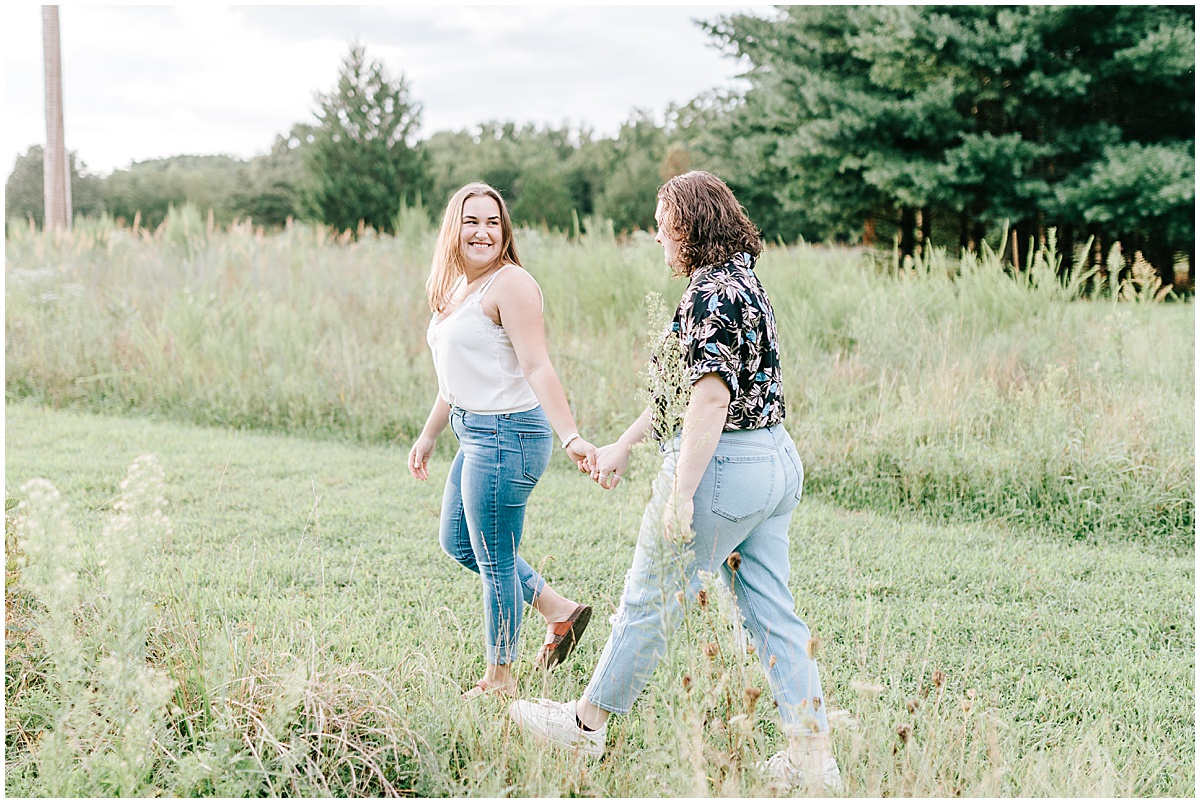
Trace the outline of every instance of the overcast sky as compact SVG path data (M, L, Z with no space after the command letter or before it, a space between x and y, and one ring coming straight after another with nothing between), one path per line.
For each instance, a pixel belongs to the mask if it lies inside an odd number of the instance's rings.
M381 61L391 75L405 74L413 97L423 105L421 136L495 120L590 127L599 133L612 133L638 107L659 118L670 102L684 103L707 89L738 86L737 75L746 67L713 46L713 40L691 21L742 11L771 15L769 4L569 5L477 6L441 3L376 6L332 5L209 6L197 4L124 6L71 4L59 6L66 146L94 172L105 173L141 160L184 154L227 154L246 159L264 152L295 123L313 121L314 92L331 90L352 39L365 45L368 58ZM45 141L41 4L9 0L2 11L5 76L5 107L2 146L6 177L19 154Z

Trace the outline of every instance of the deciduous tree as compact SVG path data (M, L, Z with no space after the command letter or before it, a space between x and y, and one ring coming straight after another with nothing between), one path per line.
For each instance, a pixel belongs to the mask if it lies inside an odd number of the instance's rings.
M44 223L44 184L43 175L44 163L42 146L34 145L17 158L5 184L5 218L12 224L32 220L40 229ZM72 205L77 215L99 215L105 210L102 199L103 179L89 172L85 164L79 161L76 153L72 152L68 155Z

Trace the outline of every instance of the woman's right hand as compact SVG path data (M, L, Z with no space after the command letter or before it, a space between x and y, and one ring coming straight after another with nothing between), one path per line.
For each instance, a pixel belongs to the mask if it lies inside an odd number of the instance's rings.
M432 438L421 436L416 441L410 450L408 457L408 469L413 477L422 481L427 480L429 476L428 469L428 462L436 441Z
M597 449L592 471L591 478L607 490L614 488L623 476L628 466L631 452L629 447L619 441Z

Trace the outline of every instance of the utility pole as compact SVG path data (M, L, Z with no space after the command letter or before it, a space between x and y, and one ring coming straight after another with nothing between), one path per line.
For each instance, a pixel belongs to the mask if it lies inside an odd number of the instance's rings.
M59 228L71 229L72 220L70 181L70 171L64 136L62 82L58 6L43 6L43 32L45 79L46 141L43 157L44 187L44 231Z

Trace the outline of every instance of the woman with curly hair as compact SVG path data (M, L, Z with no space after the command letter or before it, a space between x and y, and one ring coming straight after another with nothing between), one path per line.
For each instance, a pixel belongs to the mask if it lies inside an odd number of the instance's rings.
M726 185L712 174L696 171L672 178L660 189L655 217L666 264L688 283L667 336L677 338L680 384L653 402L614 444L599 449L591 466L593 479L610 490L628 469L631 446L652 436L661 440L664 459L643 518L634 557L611 633L587 687L578 702L514 701L509 713L520 726L542 740L601 756L605 748L606 722L611 714L627 713L650 679L683 615L684 594L693 599L701 587L701 572L719 573L733 593L765 671L790 743L761 767L787 786L821 784L835 792L843 786L830 748L826 715L810 631L797 615L789 587L789 523L801 494L804 470L792 439L782 425L785 409L775 316L753 267L762 248L758 232ZM661 419L675 392L690 394L681 422Z

